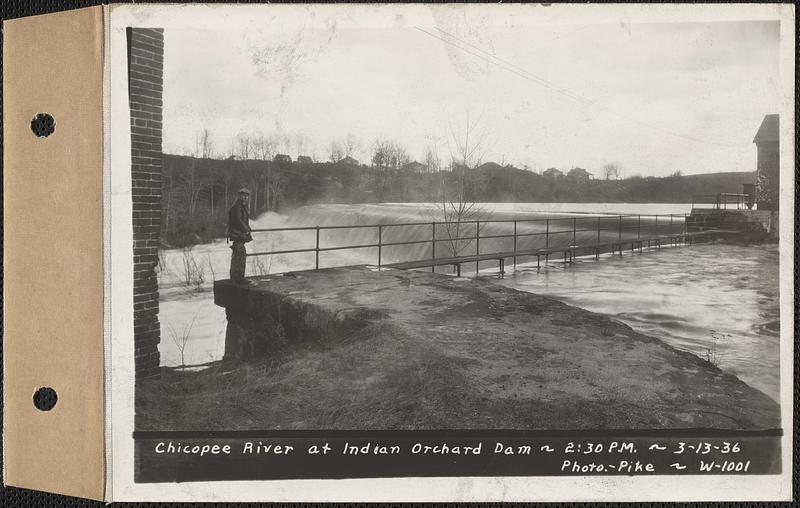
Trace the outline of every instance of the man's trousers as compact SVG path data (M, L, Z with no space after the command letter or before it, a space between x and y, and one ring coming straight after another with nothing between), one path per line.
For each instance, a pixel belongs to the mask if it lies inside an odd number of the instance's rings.
M235 282L240 282L245 279L246 259L246 250L244 242L233 242L231 247L232 253L230 272L230 279Z

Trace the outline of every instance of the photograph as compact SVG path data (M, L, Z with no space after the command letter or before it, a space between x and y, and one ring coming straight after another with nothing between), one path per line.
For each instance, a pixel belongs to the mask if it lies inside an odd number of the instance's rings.
M791 214L781 222L781 157L795 148L781 145L793 116L784 118L781 17L651 15L583 14L581 7L432 5L266 6L260 11L201 7L204 24L187 17L147 16L125 26L133 247L133 356L135 367L134 437L159 454L180 443L162 436L227 438L307 432L396 434L413 442L414 432L454 433L575 431L580 435L664 435L695 428L718 437L741 431L776 438L763 472L780 473L781 397L791 397L791 380L782 379L781 332L781 230L794 228ZM139 481L157 481L139 468Z
M50 493L101 502L350 503L557 502L582 503L748 503L793 501L798 446L795 433L796 23L793 3L606 3L102 3L90 7L38 6L3 19L5 215L3 390L3 485L10 492Z

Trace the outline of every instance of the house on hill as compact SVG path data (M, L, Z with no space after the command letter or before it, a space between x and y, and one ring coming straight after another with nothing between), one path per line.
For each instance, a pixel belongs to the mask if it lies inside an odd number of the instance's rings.
M312 158L310 156L302 155L298 155L296 162L302 164L312 164L313 162Z
M349 165L353 166L357 166L359 165L359 161L353 158L354 157L347 156L337 161L337 164Z
M559 178L564 176L564 174L559 170L555 168L549 168L543 172L542 175L543 176L550 178Z
M505 167L495 162L488 162L481 164L478 168L479 170L486 171L496 171L504 169L504 168ZM506 167L511 167L509 166L505 166Z
M765 116L753 140L757 148L756 199L757 209L762 210L778 211L779 183L779 114L771 114Z
M276 154L273 159L275 163L280 164L289 164L292 162L292 158L289 155L285 154Z
M594 176L585 169L579 167L575 167L566 174L567 178L574 181L583 182L590 181Z
M416 161L412 161L403 165L401 168L402 171L410 173L423 173L427 172L427 166L423 164Z

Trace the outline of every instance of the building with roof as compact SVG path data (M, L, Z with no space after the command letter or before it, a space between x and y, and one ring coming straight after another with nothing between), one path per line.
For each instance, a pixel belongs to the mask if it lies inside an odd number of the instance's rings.
M427 166L423 164L416 161L412 161L403 165L401 168L402 171L412 173L424 173L428 170Z
M566 176L571 180L576 181L583 182L588 181L593 178L593 175L583 168L575 167L568 172Z
M292 161L292 157L286 154L276 154L274 157L274 162L278 164L290 164Z
M313 163L313 159L309 156L303 155L298 155L296 162L302 164L311 164Z
M756 203L758 210L778 211L779 183L779 114L771 114L765 116L753 140L757 148L756 195Z
M353 158L354 157L347 156L337 161L337 164L339 164L357 166L359 165L359 161Z
M555 168L549 168L543 172L542 175L543 176L551 178L557 178L562 177L565 175L561 171Z

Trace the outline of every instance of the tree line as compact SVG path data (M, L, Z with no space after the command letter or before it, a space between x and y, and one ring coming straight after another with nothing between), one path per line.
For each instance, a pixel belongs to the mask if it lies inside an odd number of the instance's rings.
M668 177L632 177L616 179L581 180L547 177L508 165L481 162L460 156L443 168L435 153L428 153L426 167L435 166L435 171L406 171L397 159L383 159L370 166L329 162L280 163L261 159L218 159L164 154L162 184L162 240L166 246L180 246L203 242L224 236L228 211L241 187L247 187L251 193L251 217L269 211L285 211L298 206L326 203L426 202L440 203L445 220L469 220L468 214L478 211L474 204L484 202L690 202L693 195L742 191L741 183L754 183L754 173L714 173L686 176L676 173Z

